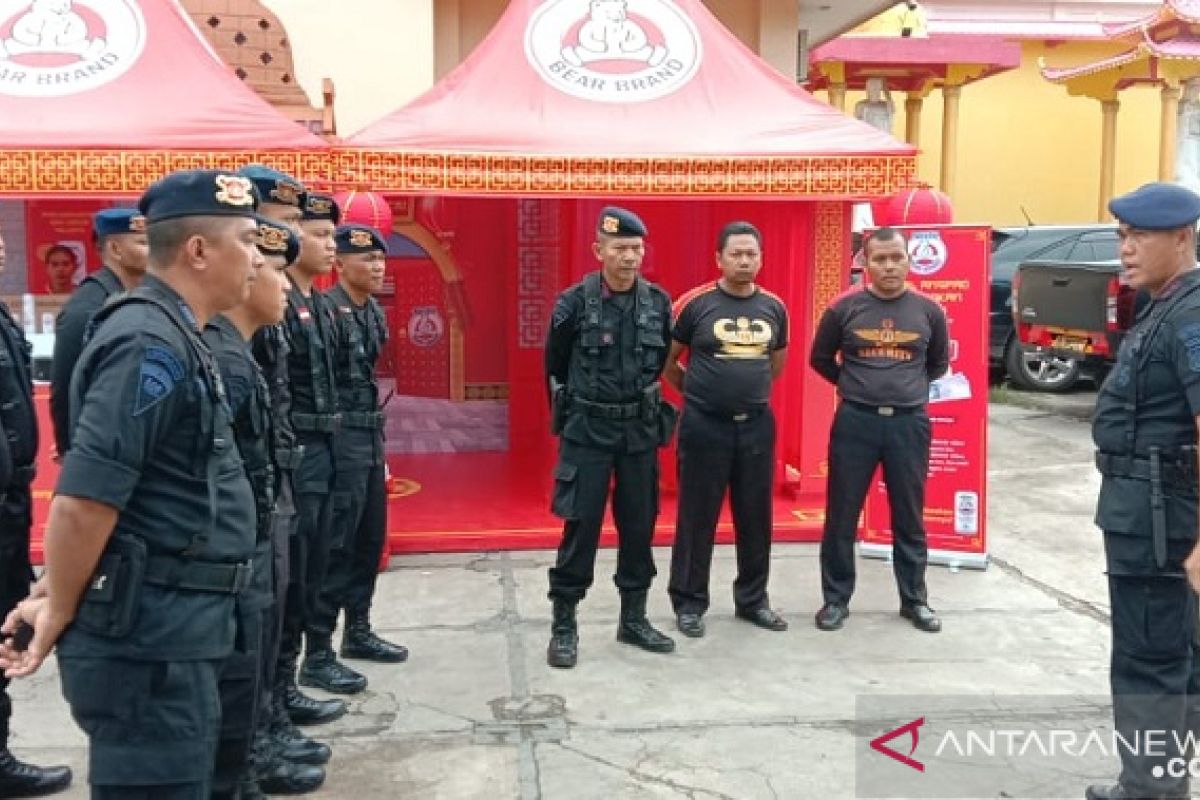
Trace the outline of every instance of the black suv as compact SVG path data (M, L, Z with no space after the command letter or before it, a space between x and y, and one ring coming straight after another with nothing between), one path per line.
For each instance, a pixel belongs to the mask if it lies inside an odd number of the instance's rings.
M998 228L993 231L990 319L989 361L994 370L1007 374L1011 383L1020 388L1052 392L1065 391L1075 384L1080 374L1080 365L1071 359L1023 353L1015 337L1011 309L1011 285L1013 276L1020 263L1035 260L1049 260L1075 262L1111 261L1118 258L1118 239L1116 225L1054 226L1035 226L1020 228Z

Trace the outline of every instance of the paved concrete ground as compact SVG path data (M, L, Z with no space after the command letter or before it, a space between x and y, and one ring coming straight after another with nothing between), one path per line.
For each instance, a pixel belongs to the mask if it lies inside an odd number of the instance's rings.
M613 641L619 602L610 581L614 554L601 554L598 585L581 610L581 664L573 671L553 671L543 664L550 612L545 597L548 552L403 557L381 580L376 623L384 632L412 647L412 660L399 667L367 665L371 688L353 701L353 714L319 732L336 747L326 788L315 796L333 798L541 798L571 800L622 798L841 798L855 797L855 702L859 695L1104 695L1107 687L1108 627L1100 539L1090 521L1097 487L1086 422L1047 411L995 404L991 410L990 520L993 566L985 572L930 570L931 604L943 614L946 629L938 636L918 632L900 619L888 564L861 561L859 588L846 629L833 634L816 631L811 620L820 600L817 549L811 545L779 546L774 557L772 601L793 625L788 633L766 633L733 618L729 586L735 568L731 549L719 549L714 570L714 603L704 640L678 639L678 652L667 656L646 654ZM67 761L79 770L79 787L63 797L85 798L83 741L59 699L57 675L52 669L15 687L14 749L34 761ZM1083 785L1115 774L1115 764L1085 769L1066 764L1043 776L1000 769L980 797L1082 797ZM653 620L674 633L662 576L650 603ZM659 568L665 572L669 553L658 551Z

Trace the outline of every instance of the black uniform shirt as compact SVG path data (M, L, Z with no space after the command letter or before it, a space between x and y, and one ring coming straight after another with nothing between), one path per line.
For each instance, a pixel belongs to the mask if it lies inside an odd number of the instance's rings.
M35 461L38 445L38 431L32 393L30 347L21 329L4 303L0 302L0 497L14 478L14 469L31 467Z
M338 410L333 369L333 355L336 345L332 312L321 294L314 289L306 298L293 283L288 292L288 306L283 326L288 348L288 369L291 391L292 413L319 414L334 414Z
M788 319L785 306L777 296L758 288L748 297L731 296L715 282L686 296L677 309L672 334L675 339L689 348L688 365L684 387L685 402L709 413L734 414L759 410L768 406L772 382L770 357L772 352L788 346Z
M1093 441L1101 452L1146 458L1151 447L1161 448L1165 462L1180 459L1180 448L1197 444L1196 416L1200 415L1200 287L1178 300L1153 332L1156 308L1161 311L1181 292L1200 284L1200 270L1192 270L1173 282L1143 309L1135 326L1126 334L1116 361L1098 395L1093 418ZM1149 482L1134 478L1104 476L1095 523L1105 531L1150 534ZM1196 491L1171 487L1166 505L1169 538L1196 538ZM1132 418L1126 404L1133 404L1136 389L1136 413ZM1134 441L1131 454L1128 435L1132 433ZM1194 462L1192 455L1183 455L1183 460Z
M283 453L290 453L297 445L296 435L290 420L292 402L288 366L289 347L281 324L262 328L251 339L251 351L267 382L272 413L273 455L277 460ZM276 460L277 469L285 468Z
M942 376L949 365L949 340L945 313L933 300L911 289L894 298L883 299L866 289L846 293L824 312L812 345L810 364L818 373L837 386L838 392L844 399L875 406L919 407L927 404L930 382Z
M80 356L71 387L72 446L65 456L56 492L100 502L119 511L114 534L129 534L145 541L151 554L180 554L190 545L203 541L195 559L208 562L235 563L249 560L254 548L254 498L233 438L228 405L218 397L221 387L209 354L183 299L164 283L150 275L132 295L152 297L170 308L169 313L149 302L129 302L100 323ZM234 595L187 591L143 583L134 628L128 636L117 639L95 635L73 625L63 636L58 649L64 654L152 660L222 659L229 653L234 637Z
M84 279L58 314L55 326L55 338L50 380L51 384L50 409L57 451L61 455L68 451L70 440L68 420L71 376L83 348L86 330L93 316L107 301L110 297L123 291L123 287L117 275L107 266Z
M257 517L253 580L239 599L244 609L263 608L272 600L271 523L276 487L272 459L273 437L268 389L260 368L253 358L248 343L230 320L223 316L216 316L206 328L202 337L212 352L224 381L233 418L232 422L235 440L254 494Z
M620 293L601 288L599 329L595 332L597 344L594 354L582 346L581 337L585 314L586 279L564 291L557 300L545 352L546 375L559 379L571 396L602 403L634 403L642 399L642 390L657 381L665 364L671 324L669 295L655 285L645 281L650 301L644 326L638 327L637 290ZM592 416L580 409L572 409L561 435L578 443L621 452L637 452L657 446L657 426L637 417L621 420Z
M343 414L343 424L336 443L336 460L337 464L377 465L383 462L383 443L382 428L362 428L353 415L365 413L370 414L379 412L379 395L376 367L388 339L388 332L382 308L372 296L361 306L355 304L340 283L327 292L325 297L336 317L335 374L339 409Z

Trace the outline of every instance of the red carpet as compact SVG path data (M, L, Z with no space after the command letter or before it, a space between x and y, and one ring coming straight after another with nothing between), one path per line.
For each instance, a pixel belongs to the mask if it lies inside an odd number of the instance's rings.
M437 552L507 549L537 549L557 547L562 523L549 512L552 463L535 463L504 451L439 455L393 455L388 458L394 485L389 504L389 540L392 553ZM775 507L775 540L780 541L820 541L821 509L806 508L787 498L777 497ZM676 496L664 491L655 540L656 544L669 544L673 536ZM718 529L718 541L733 541L727 510ZM615 545L615 530L607 519L601 543L607 546Z

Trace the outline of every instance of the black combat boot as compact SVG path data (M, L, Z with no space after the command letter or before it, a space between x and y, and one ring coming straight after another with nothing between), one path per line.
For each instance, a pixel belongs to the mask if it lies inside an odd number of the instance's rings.
M243 781L240 787L240 800L267 800L267 796L262 791L256 780L252 779L248 779Z
M550 667L569 668L576 666L578 653L578 637L576 617L576 603L557 599L553 603L553 616L550 641L547 651L547 662Z
M292 795L313 792L323 785L325 778L325 771L323 767L292 762L276 757L260 765L256 773L255 782L260 792L269 795Z
M45 796L64 790L70 785L72 778L71 770L64 766L59 766L44 768L27 764L16 759L6 747L0 747L0 798L20 798Z
M318 700L302 693L297 686L295 680L295 661L280 665L275 689L278 702L294 725L312 725L328 723L341 717L349 710L347 704L340 699Z
M647 592L624 592L621 596L621 610L617 638L621 642L634 645L651 652L666 653L674 651L675 647L674 641L657 630L650 624L646 616Z
M308 651L299 673L299 681L301 685L319 688L335 694L355 694L364 690L367 685L366 677L338 661L330 643L330 636L310 637Z
M256 738L256 750L262 754L260 760L264 762L275 755L292 762L320 766L325 764L330 760L332 751L328 745L305 736L292 722L285 711L273 711L268 734L262 737L263 742Z
M408 659L408 649L404 646L391 643L377 636L372 630L367 611L352 611L346 610L346 626L343 633L340 651L341 658L358 659L384 663L401 663Z

